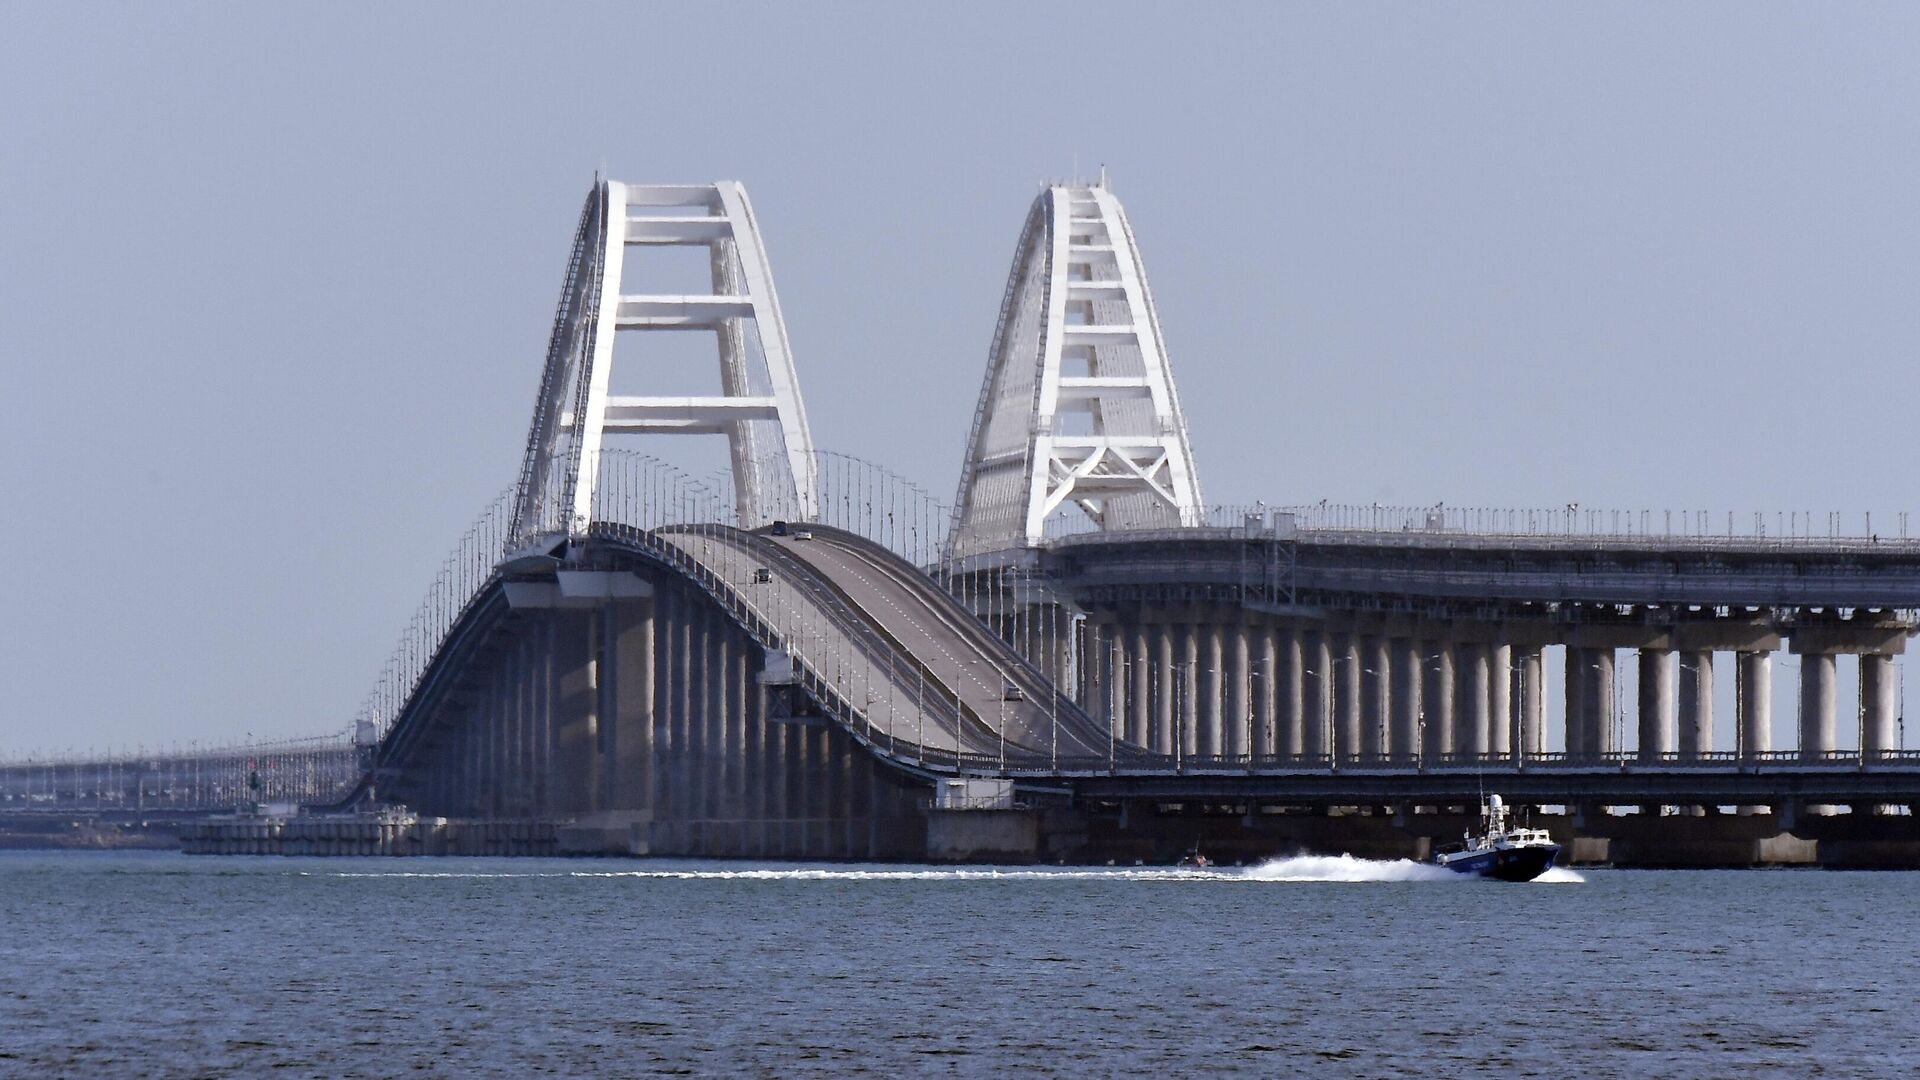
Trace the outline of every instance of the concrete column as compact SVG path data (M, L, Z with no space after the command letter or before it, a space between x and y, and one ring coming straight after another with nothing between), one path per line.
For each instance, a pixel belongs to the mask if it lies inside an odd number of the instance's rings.
M1199 737L1200 664L1202 655L1200 641L1203 627L1195 622L1181 625L1179 636L1180 649L1176 682L1178 692L1175 704L1175 728L1183 757L1191 757L1198 753Z
M1351 761L1360 751L1362 720L1362 685L1361 656L1358 639L1350 634L1341 634L1335 638L1331 673L1334 683L1333 753L1342 761Z
M1713 653L1709 651L1688 651L1681 654L1679 660L1676 748L1683 760L1692 760L1712 750L1713 706Z
M1127 736L1129 741L1143 748L1151 748L1150 733L1152 728L1151 717L1154 651L1152 637L1144 624L1135 623L1128 626L1128 647L1130 651L1126 670Z
M555 693L558 666L555 657L556 628L553 618L538 619L535 635L538 643L529 676L535 701L536 727L534 734L535 758L531 771L535 781L535 813L548 817L558 812L554 779L557 775L556 754Z
M1195 687L1198 698L1194 752L1203 756L1219 756L1224 744L1222 709L1226 679L1223 629L1217 622L1195 626L1197 643L1201 651L1198 660L1198 676Z
M1254 678L1251 684L1254 716L1252 754L1257 760L1269 758L1276 753L1275 708L1278 699L1276 679L1279 671L1279 644L1275 628L1271 626L1257 627L1258 657L1253 670Z
M1359 653L1362 670L1362 708L1359 753L1365 757L1376 757L1388 751L1387 731L1392 697L1392 671L1390 651L1386 639L1379 637L1364 638Z
M1090 617L1080 624L1076 636L1078 659L1076 664L1075 701L1091 716L1097 720L1104 720L1109 714L1110 702L1106 699L1108 657L1106 645L1109 636L1104 625Z
M612 701L610 712L614 744L613 771L615 786L611 806L623 809L643 809L651 807L653 704L654 621L651 601L623 603L617 607L608 683Z
M1736 711L1741 755L1748 757L1771 750L1771 654L1763 650L1738 653L1737 683L1738 695Z
M1159 754L1171 756L1175 748L1175 731L1174 727L1176 683L1174 677L1175 651L1175 628L1170 624L1162 622L1154 626L1156 658L1153 668L1154 715L1151 746Z
M674 626L673 669L673 692L674 706L671 712L671 739L668 756L672 799L668 815L673 821L676 837L684 838L683 823L695 816L696 799L693 735L695 728L695 713L700 697L696 689L696 655L698 648L694 624L696 616L695 600L683 590L676 598Z
M1641 761L1658 761L1675 750L1675 730L1674 717L1676 680L1676 655L1667 649L1639 649L1638 720L1638 755Z
M1542 650L1535 645L1518 649L1515 667L1515 677L1517 701L1516 714L1517 743L1515 752L1522 760L1537 759L1544 749L1544 667Z
M1250 666L1249 628L1241 623L1228 628L1229 642L1225 668L1227 675L1225 714L1222 718L1223 729L1223 752L1233 757L1246 757L1251 753L1252 729L1255 725L1252 713L1252 672Z
M555 746L552 788L557 813L576 814L592 811L597 795L597 740L595 650L593 646L593 619L591 613L558 611L549 616L555 622Z
M1590 662L1587 668L1588 682L1583 697L1587 712L1588 733L1585 740L1592 753L1609 754L1618 751L1618 736L1615 730L1616 702L1616 655L1612 648L1587 649Z
M1332 703L1332 681L1330 675L1332 656L1327 633L1316 631L1304 633L1302 642L1303 686L1301 724L1302 753L1310 757L1321 757L1331 752L1329 728Z
M1388 753L1394 756L1398 765L1409 765L1420 753L1422 645L1417 639L1399 638L1393 640L1391 648L1391 668L1390 721Z
M727 782L725 794L725 816L734 823L731 841L735 855L746 854L738 823L748 817L748 700L754 674L758 669L759 650L748 640L730 631L729 663L725 678L726 708Z
M1811 761L1820 759L1837 748L1836 658L1833 653L1803 653L1800 665L1800 753L1803 760Z
M1511 757L1513 742L1512 653L1510 645L1498 644L1488 648L1489 728L1488 753L1498 759L1505 760Z
M1491 727L1488 646L1478 642L1462 642L1455 646L1458 702L1454 747L1455 753L1481 760L1491 749Z
M1569 758L1583 757L1595 751L1586 744L1589 727L1586 717L1589 666L1593 663L1589 649L1568 645L1564 651L1564 703L1563 718L1565 751Z
M1860 659L1860 687L1862 726L1862 749L1867 761L1896 748L1896 721L1898 710L1897 677L1892 656L1879 654L1861 654Z
M1449 641L1430 641L1423 643L1423 685L1421 697L1422 704L1423 743L1421 751L1426 765L1441 764L1454 748L1455 671L1453 650Z
M1290 626L1278 631L1278 660L1276 668L1275 753L1288 758L1297 758L1305 752L1305 725L1303 721L1306 709L1304 679L1305 657L1302 636L1297 628Z

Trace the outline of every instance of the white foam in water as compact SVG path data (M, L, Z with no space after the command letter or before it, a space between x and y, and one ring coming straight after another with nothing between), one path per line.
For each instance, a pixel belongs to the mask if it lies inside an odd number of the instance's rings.
M900 868L873 866L712 868L708 867L666 867L626 870L488 871L302 871L299 876L422 878L632 878L678 880L787 881L1024 881L1065 880L1301 882L1462 882L1474 879L1437 866L1405 860L1369 860L1343 856L1298 856L1271 860L1250 868L1123 867L1098 868ZM1556 866L1537 880L1546 883L1582 883L1586 879L1574 871Z
M1586 881L1585 877L1576 871L1565 867L1556 866L1549 869L1534 881L1541 883L1554 884L1582 883Z
M1360 859L1345 854L1337 856L1300 856L1272 860L1240 872L1240 876L1248 880L1286 882L1452 882L1470 880L1465 876L1438 866L1404 860L1376 860Z

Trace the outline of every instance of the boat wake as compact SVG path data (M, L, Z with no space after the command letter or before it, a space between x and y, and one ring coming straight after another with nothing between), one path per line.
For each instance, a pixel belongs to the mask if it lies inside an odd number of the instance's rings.
M1406 860L1368 860L1345 855L1331 856L1304 855L1270 860L1252 867L1078 867L1042 868L983 867L791 866L721 868L709 866L667 866L627 869L475 869L419 871L394 869L333 871L319 869L291 871L302 877L466 879L576 878L736 881L902 882L950 881L983 882L1091 880L1181 882L1333 882L1337 883L1416 882L1451 883L1475 879L1438 866ZM1536 880L1545 883L1580 883L1586 880L1575 871L1555 867Z
M1469 880L1464 876L1441 867L1407 860L1381 860L1359 859L1345 854L1337 856L1318 856L1306 855L1272 860L1238 872L1236 876L1247 880L1282 882L1454 882Z
M1585 883L1586 878L1578 872L1569 868L1556 866L1547 870L1539 877L1534 880L1538 883L1547 884L1572 884Z

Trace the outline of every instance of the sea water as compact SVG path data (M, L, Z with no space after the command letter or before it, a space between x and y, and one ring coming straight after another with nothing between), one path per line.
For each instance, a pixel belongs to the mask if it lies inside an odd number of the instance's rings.
M1563 871L1522 886L1477 880L1418 864L1309 856L1241 868L1003 868L641 860L196 858L164 853L0 853L0 1075L88 1076L971 1075L1241 1074L1610 1076L1911 1075L1920 1067L1914 904L1920 877L1896 873Z

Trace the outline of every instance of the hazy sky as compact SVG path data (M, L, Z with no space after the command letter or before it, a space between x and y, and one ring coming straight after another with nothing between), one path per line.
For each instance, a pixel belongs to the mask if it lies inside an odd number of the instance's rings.
M10 541L0 645L0 752L329 731L344 726L451 543L516 470L572 228L596 167L636 183L743 179L763 225L818 444L890 462L946 497L952 490L1016 233L1041 181L1107 163L1143 246L1209 501L1444 501L1458 505L1920 510L1909 445L1920 316L1920 7L1858 5L946 5L588 6L10 4L0 6L0 476Z

